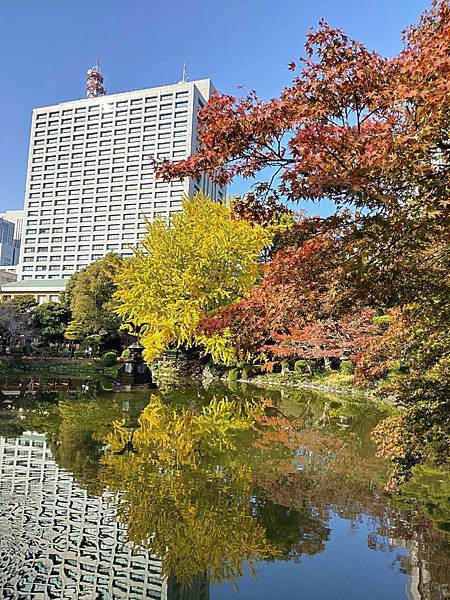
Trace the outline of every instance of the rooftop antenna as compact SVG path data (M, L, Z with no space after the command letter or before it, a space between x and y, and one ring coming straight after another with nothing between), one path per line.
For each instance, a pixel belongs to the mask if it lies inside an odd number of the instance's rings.
M99 59L97 58L95 66L88 70L87 73L86 90L88 98L93 98L105 95L107 91L103 85L104 77L100 70L100 66Z
M182 83L188 82L189 80L187 73L187 69L186 62L183 63L182 78Z

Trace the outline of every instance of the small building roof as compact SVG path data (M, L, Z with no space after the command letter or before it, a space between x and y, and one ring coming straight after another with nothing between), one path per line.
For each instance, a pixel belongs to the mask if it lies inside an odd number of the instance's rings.
M60 292L65 290L68 280L66 279L56 279L48 280L50 279L39 280L35 279L33 280L24 280L11 282L0 286L0 290L2 293L27 292L31 293L36 292Z

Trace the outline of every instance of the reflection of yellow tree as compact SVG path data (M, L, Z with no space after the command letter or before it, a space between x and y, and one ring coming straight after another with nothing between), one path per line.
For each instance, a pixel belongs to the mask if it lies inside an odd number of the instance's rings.
M252 420L247 411L228 399L214 400L197 415L185 410L177 413L153 397L141 416L132 441L134 452L121 452L130 440L130 435L121 423L116 423L115 431L107 438L111 448L120 453L109 452L104 459L103 479L111 488L119 492L118 517L127 523L129 536L132 541L145 546L163 559L163 567L166 574L173 574L181 581L187 581L198 572L209 571L213 581L234 578L241 574L244 563L251 564L257 560L274 556L277 552L267 541L264 529L252 515L252 471L238 457L235 442L236 433L250 429Z

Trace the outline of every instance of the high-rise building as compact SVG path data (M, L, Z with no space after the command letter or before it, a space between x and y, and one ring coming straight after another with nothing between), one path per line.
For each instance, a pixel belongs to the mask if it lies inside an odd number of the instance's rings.
M0 266L9 266L13 264L14 256L14 224L0 217Z
M8 210L5 212L0 214L0 218L13 224L14 231L13 232L13 245L12 262L8 266L13 265L17 265L19 261L22 233L24 214L24 210Z
M146 220L158 216L167 217L181 209L183 195L202 190L218 201L226 191L204 177L199 181L187 179L168 183L155 179L152 158L181 160L196 150L197 113L211 95L214 85L206 79L110 95L99 95L103 88L95 96L33 110L26 187L24 232L18 279L55 279L66 278L112 250L126 257L132 254L131 248L146 234ZM99 84L88 79L89 85Z

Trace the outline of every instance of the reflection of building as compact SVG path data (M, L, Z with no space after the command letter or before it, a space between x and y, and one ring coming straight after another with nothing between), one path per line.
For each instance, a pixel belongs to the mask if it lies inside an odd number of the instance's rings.
M126 528L117 521L115 512L109 505L110 497L105 493L99 497L90 496L78 486L71 475L59 467L52 457L44 436L33 434L25 434L18 439L0 438L0 559L0 565L0 597L93 599L98 598L142 598L167 599L167 585L161 574L161 562L147 553L126 541Z
M78 485L71 474L57 465L43 435L27 433L18 438L0 438L0 598L31 598L38 600L52 598L71 598L78 600L88 600L108 598L135 600L148 597L157 600L209 600L209 584L206 576L197 576L189 589L180 587L171 577L168 581L161 575L161 561L126 540L126 527L118 522L115 511L111 504L111 495L105 492L100 496L91 496Z
M436 581L431 570L433 566L427 558L424 552L428 544L427 540L422 540L422 533L419 531L415 531L411 539L387 538L386 543L390 552L394 548L404 548L409 554L398 556L400 571L405 573L409 576L405 591L407 600L445 600L448 596L448 586L443 585Z

